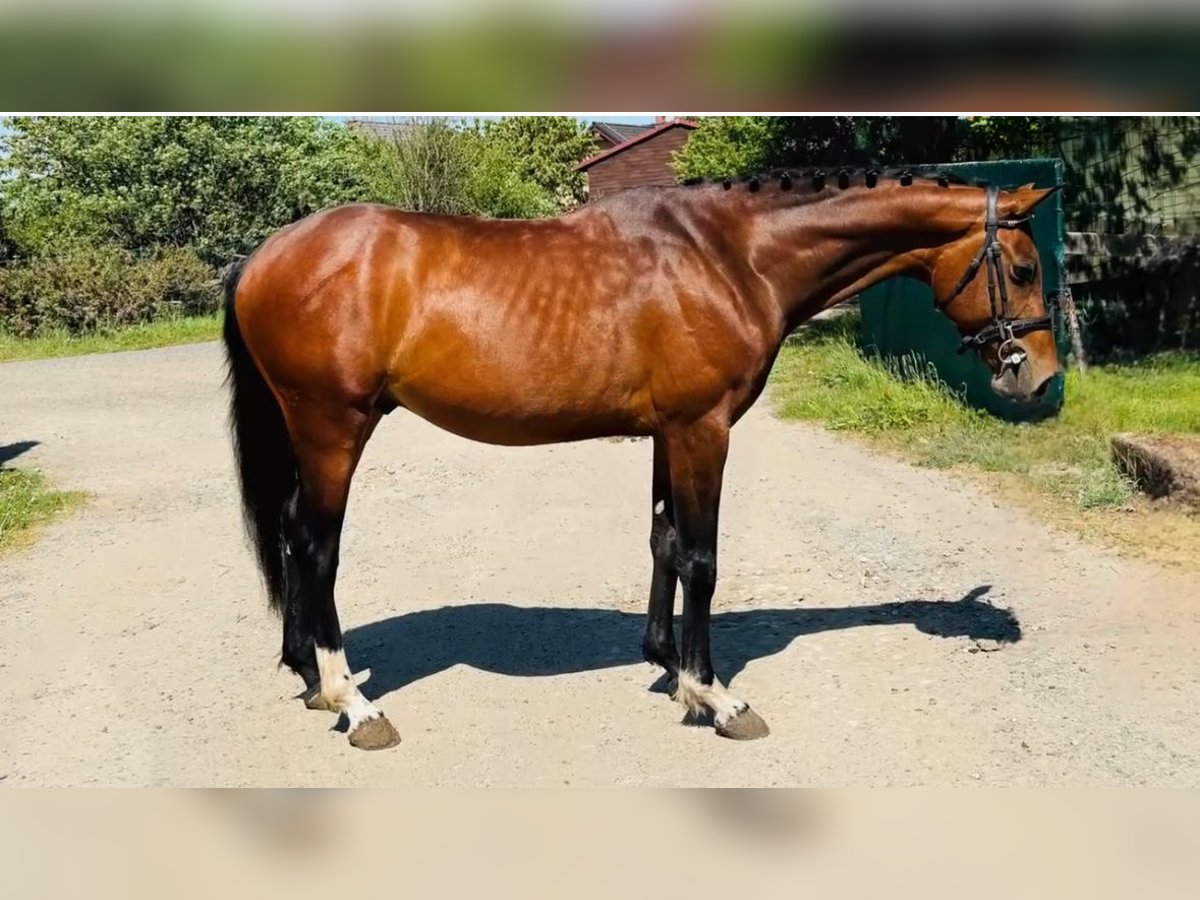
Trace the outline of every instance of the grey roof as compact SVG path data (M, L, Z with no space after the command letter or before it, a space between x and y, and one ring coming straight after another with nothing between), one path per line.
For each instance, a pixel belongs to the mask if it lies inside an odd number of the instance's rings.
M410 135L420 125L411 121L388 121L361 119L348 119L346 125L368 136L384 140L402 140Z
M599 130L616 143L622 143L639 135L655 127L654 125L643 125L601 122L592 122L593 127Z

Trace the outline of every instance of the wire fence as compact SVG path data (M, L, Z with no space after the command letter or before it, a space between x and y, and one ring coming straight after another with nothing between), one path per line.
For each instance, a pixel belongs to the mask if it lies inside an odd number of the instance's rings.
M1067 262L1089 349L1101 357L1139 355L1165 350L1200 350L1200 120L1193 117L1061 118L1054 127L1055 154L1063 160L1067 195L1065 206L1069 236Z
M1068 230L1109 234L1200 235L1200 120L1195 117L1148 116L1144 117L1069 117L1058 120L1053 130L1054 155L1064 159L1068 196Z

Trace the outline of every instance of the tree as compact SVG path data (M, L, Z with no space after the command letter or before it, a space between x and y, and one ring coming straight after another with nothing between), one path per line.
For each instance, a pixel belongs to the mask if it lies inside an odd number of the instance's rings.
M958 158L963 160L982 159L1015 159L1041 156L1047 152L1056 128L1056 120L1048 117L1022 116L1010 116L996 117L974 116L966 119L958 151Z
M584 201L584 174L575 170L575 166L597 150L597 144L585 125L576 118L568 116L509 116L483 125L483 137L498 148L497 152L508 156L515 161L520 176L538 186L553 198L559 209L568 209Z
M464 131L442 118L434 118L424 121L392 122L386 137L368 138L368 193L384 202L406 210L444 214L473 214L476 210L469 184L475 151Z
M1028 116L963 119L955 116L799 117L737 116L705 118L675 159L674 166L681 178L739 175L778 167L845 164L890 166L934 164L966 160L1033 156L1047 143L1048 120Z
M468 191L477 214L500 218L535 218L557 214L567 205L573 205L573 196L563 184L557 191L547 187L528 175L528 169L522 166L524 159L507 142L495 140L487 134L475 134L469 138L474 144L473 162L468 183Z
M373 140L370 163L369 193L385 202L413 211L506 218L532 218L554 214L563 207L555 196L555 186L563 196L568 185L554 181L562 167L547 160L548 154L521 151L522 138L534 133L520 129L501 129L457 123L440 117L423 120L391 123L389 137ZM541 172L544 183L530 173L536 169Z
M69 243L112 244L137 253L164 246L190 246L208 262L218 264L253 247L279 227L323 207L363 197L367 189L358 137L338 123L310 117L79 117L18 117L9 119L0 176L4 176L3 216L11 239L22 255L42 254Z
M792 117L786 116L704 117L683 148L676 153L673 162L676 171L682 179L734 176L777 168L811 165L836 165L869 161L863 151L861 130L855 118L840 116Z
M857 162L882 166L894 166L944 163L956 161L962 132L960 120L954 116L886 116L882 117L860 117L855 119Z
M775 154L774 142L776 133L772 125L772 117L746 116L706 117L700 119L698 127L690 134L685 145L673 155L672 165L678 177L684 180L733 176L766 169L768 160Z
M9 237L5 224L3 214L3 203L0 201L0 263L13 258L16 253L16 248Z

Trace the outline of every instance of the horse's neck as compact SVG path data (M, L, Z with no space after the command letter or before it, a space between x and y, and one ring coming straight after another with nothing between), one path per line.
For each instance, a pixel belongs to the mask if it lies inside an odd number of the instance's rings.
M984 209L977 189L940 187L935 183L918 183L908 186L881 182L877 188L856 187L815 202L764 206L751 232L749 256L776 298L789 328L887 278L906 275L928 281L939 252L968 233Z

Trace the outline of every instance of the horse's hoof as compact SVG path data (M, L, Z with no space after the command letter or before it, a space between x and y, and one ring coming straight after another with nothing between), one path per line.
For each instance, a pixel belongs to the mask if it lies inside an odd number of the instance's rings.
M750 708L746 707L739 713L722 724L716 725L716 733L720 736L735 740L753 740L763 738L769 735L770 731L764 720Z
M301 695L307 708L313 710L332 712L337 711L328 702L320 691L319 685L312 688Z
M385 716L379 717L362 722L349 734L349 741L352 746L364 750L384 750L398 745L401 741L400 735Z

